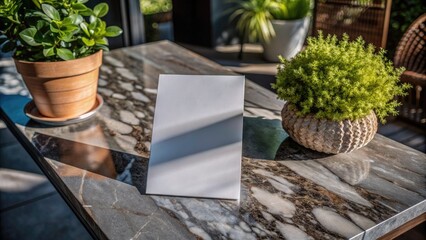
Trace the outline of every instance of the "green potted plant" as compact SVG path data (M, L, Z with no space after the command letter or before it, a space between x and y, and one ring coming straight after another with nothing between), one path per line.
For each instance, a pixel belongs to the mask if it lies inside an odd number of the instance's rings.
M254 42L260 41L264 48L264 56L266 60L275 62L279 61L278 56L280 55L288 59L294 56L301 50L309 28L309 15L311 7L311 0L250 0L240 2L238 7L229 18L233 19L237 19L236 28L240 35L241 48L240 55L242 51L242 45L245 41Z
M107 26L101 18L105 16L109 10L107 3L99 3L92 10L84 4L89 0L63 0L59 1L49 0L3 0L0 9L0 44L3 44L2 51L7 52L13 51L14 60L18 71L22 76L27 87L39 112L43 115L50 118L72 118L77 117L91 110L96 103L99 68L102 62L102 50L108 50L108 41L105 37L114 37L120 35L122 31L118 26Z
M279 98L286 101L282 111L282 125L292 139L304 146L317 151L334 154L352 151L366 145L374 136L377 130L377 116L383 123L388 115L397 115L396 108L399 104L394 97L406 95L406 90L411 86L399 83L399 77L404 69L400 68L395 69L390 61L385 58L383 49L376 51L373 45L366 46L364 40L360 37L355 41L349 41L348 35L344 34L340 41L336 36L330 36L324 37L320 31L317 38L308 38L308 46L290 61L282 58L278 70L276 83L271 85L277 92Z

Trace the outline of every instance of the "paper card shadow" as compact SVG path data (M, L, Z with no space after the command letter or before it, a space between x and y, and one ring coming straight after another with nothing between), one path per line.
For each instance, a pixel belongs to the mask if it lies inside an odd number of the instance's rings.
M332 154L328 154L319 152L306 148L303 146L299 144L289 137L282 142L278 149L274 160L278 161L295 160L311 160L324 158L329 157L334 155Z
M150 160L147 192L153 194L210 198L237 199L239 194L239 175L240 169L242 114L238 114L224 119L215 121L201 127L195 127L182 133L169 137L157 142L153 140Z
M259 117L244 117L243 148L243 156L245 157L262 160L274 160L278 161L295 160L309 160L322 158L330 156L330 154L321 153L304 147L300 145L289 137L289 136L283 129L281 125L281 121L277 119L272 120Z
M283 130L281 125L281 121L277 119L272 120L259 117L244 117L243 122L244 125L243 130L243 156L249 158L264 160L274 160L277 152L281 144L285 139L289 138L288 134Z

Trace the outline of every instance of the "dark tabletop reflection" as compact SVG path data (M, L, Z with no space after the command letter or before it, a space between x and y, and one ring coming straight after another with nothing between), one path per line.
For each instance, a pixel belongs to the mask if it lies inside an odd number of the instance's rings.
M96 142L97 144L107 146L107 140L102 127L100 124L82 124L68 127L68 131L72 132L73 140L64 139L39 133L35 133L32 139L34 144L42 154L45 157L73 166L78 168L67 168L60 174L63 176L80 176L83 169L97 174L93 178L100 175L127 183L136 186L141 193L145 193L147 168L148 159L126 153L115 151L105 148L84 143L87 142Z
M106 143L106 141L101 127L97 125L80 132L76 137L75 142L63 139L57 139L57 143L59 148L59 161L63 163L67 164L99 174L111 178L116 178L117 174L110 150L82 143L80 142L87 142L94 138L99 142Z

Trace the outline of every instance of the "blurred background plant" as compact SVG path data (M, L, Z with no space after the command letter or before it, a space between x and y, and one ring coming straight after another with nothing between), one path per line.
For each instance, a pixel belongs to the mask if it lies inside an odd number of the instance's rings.
M160 24L165 23L170 23L172 20L172 0L140 0L141 10L144 16L146 36L147 42L150 42L160 40L160 34L159 27L160 29Z
M168 12L172 10L172 1L170 0L141 0L140 3L141 9L143 13L144 14L148 15L157 13Z

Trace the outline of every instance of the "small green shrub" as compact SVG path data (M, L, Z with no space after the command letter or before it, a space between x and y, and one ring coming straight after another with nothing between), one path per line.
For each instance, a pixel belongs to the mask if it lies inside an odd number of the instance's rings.
M281 59L282 64L278 69L276 83L271 86L277 90L279 98L287 101L296 107L300 115L314 114L316 118L323 118L338 121L348 119L352 120L364 117L373 110L381 121L385 123L385 116L397 114L396 108L399 104L393 97L405 95L410 86L399 82L399 76L405 70L401 68L395 69L390 61L385 58L383 48L377 54L373 45L366 45L363 39L359 38L355 41L349 41L347 34L339 41L336 36L325 36L320 32L317 38L308 38L308 46L291 60Z

